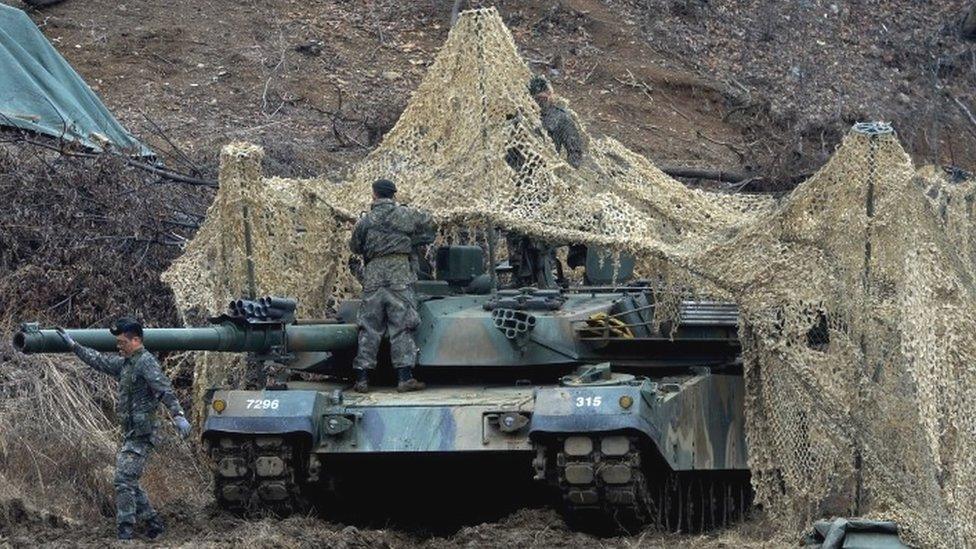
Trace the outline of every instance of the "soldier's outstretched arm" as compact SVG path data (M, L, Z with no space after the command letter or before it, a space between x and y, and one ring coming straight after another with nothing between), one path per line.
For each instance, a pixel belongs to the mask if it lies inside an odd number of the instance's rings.
M81 360L94 369L117 378L119 378L124 359L120 356L116 356L102 353L80 345L76 343L72 350Z
M176 396L169 379L162 370L157 360L149 352L145 352L142 356L138 364L143 376L156 398L160 401L167 407L174 417L184 415L184 412Z
M96 370L114 377L118 380L124 360L121 356L104 354L87 347L82 346L76 342L61 328L57 328L57 332L68 345L77 357L89 366Z

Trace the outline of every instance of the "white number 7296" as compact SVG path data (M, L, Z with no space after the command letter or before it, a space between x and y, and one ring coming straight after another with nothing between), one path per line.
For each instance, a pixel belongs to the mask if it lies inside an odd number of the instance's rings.
M270 409L275 410L279 408L279 399L247 399L246 409Z
M593 396L591 397L576 397L575 403L576 407L599 407L602 402L602 396Z

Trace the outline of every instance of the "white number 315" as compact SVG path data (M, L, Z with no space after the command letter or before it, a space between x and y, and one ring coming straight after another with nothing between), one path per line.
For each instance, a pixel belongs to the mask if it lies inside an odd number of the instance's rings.
M594 397L577 397L575 403L577 407L599 407L602 402L602 396L596 396Z

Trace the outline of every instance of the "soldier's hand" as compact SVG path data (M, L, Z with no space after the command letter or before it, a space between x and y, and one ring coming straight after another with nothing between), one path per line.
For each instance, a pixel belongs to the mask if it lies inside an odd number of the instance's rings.
M179 415L173 419L173 423L177 431L182 438L186 439L190 435L191 431L191 426L189 422L183 415Z
M55 330L65 343L70 349L74 349L76 343L70 335L61 327L57 327Z

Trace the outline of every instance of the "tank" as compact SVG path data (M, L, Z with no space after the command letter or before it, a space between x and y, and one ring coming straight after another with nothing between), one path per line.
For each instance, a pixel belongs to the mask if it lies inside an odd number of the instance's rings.
M647 281L630 281L627 261L611 275L592 249L588 256L584 286L495 289L504 267L486 275L481 248L454 246L437 250L436 279L416 283L421 322L415 334L419 350L415 375L429 384L425 392L397 393L389 360L381 349L378 382L366 395L350 391L356 343L356 299L339 303L337 319L305 322L294 317L294 301L278 298L235 301L206 328L146 328L144 345L152 351L199 350L250 353L257 361L277 363L282 373L257 390L215 388L208 392L202 436L212 459L216 502L229 511L288 513L304 509L308 501L324 498L341 507L344 481L372 459L414 464L447 456L479 463L517 463L515 470L543 485L572 525L589 529L633 531L652 523L671 530L700 531L727 524L745 515L752 499L744 431L744 385L737 329L738 311L733 304L701 300L680 300L678 316L662 321L654 311L666 295ZM56 332L26 324L13 340L22 352L67 352ZM79 343L104 351L115 350L114 337L106 330L68 330Z

